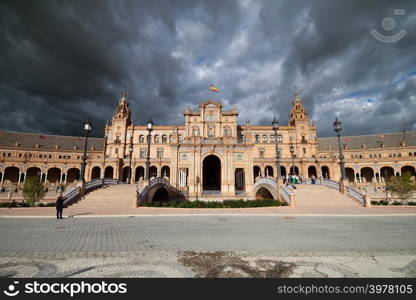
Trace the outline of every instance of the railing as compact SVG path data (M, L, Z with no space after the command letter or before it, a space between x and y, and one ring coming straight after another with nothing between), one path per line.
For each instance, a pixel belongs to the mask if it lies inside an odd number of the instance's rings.
M331 188L333 188L339 190L340 190L340 186L339 182L338 182L331 180L327 179L323 179L323 185L325 185Z
M306 184L312 184L312 179L308 178L307 180L306 178ZM317 178L316 180L315 178L315 183L313 184L321 184L321 180Z
M117 180L113 179L95 179L93 180L85 183L84 189L84 193L88 192L103 186L106 185L110 185L117 184L121 183ZM82 192L80 187L74 187L71 191L67 191L69 192L63 194L64 200L64 205L66 206L70 205L80 197Z
M357 200L364 206L365 204L365 200L364 195L360 193L352 188L346 185L347 195Z
M287 204L290 205L291 203L291 199L290 195L291 193L287 188L285 185L280 185L280 194Z
M275 187L276 185L276 184L275 180L269 177L262 177L256 181L253 188L256 189L257 187L258 186L262 184L267 184Z

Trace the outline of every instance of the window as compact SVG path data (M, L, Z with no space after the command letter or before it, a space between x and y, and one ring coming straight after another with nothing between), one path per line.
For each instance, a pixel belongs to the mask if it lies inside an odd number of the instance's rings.
M178 135L178 143L182 143L183 141L182 136L180 135Z
M140 158L146 158L146 148L140 148Z
M260 149L259 150L259 158L263 159L264 157L264 149L262 148Z
M259 135L255 135L255 142L258 143L260 142L260 136Z
M275 135L273 134L271 135L270 136L270 142L275 142Z
M199 128L195 126L196 127L193 127L192 131L192 135L195 136L199 136Z
M155 143L159 143L159 136L157 135L154 136L154 141Z
M139 137L139 143L144 143L144 137L145 136L141 135Z
M277 136L277 140L279 143L282 142L282 135L278 134Z
M231 128L227 126L224 128L224 136L227 137L231 136L232 135L231 132Z
M115 154L118 154L118 148L115 148Z
M306 148L303 148L303 154L306 154Z
M242 142L245 142L245 135L241 135L241 138Z
M167 137L168 136L164 135L162 137L162 143L167 143Z
M263 135L262 137L262 141L263 143L267 143L267 135Z
M163 157L163 148L158 148L157 151L157 157L158 159L162 159Z
M115 143L117 144L121 142L119 136L116 136L116 138L114 142Z

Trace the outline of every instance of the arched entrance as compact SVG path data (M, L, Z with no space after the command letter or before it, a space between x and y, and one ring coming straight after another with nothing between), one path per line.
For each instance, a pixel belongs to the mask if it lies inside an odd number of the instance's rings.
M411 174L411 176L415 176L416 175L415 168L416 167L408 166L403 166L401 169L401 174L403 174L407 172Z
M135 177L135 182L138 182L141 178L143 181L145 173L144 167L140 166L136 168Z
M75 181L79 180L80 174L80 170L77 168L72 168L68 170L67 175L67 182L70 183L74 182Z
M28 168L26 173L27 178L30 177L36 177L40 179L41 173L41 169L37 167L32 167Z
M286 170L287 169L283 166L280 167L281 171L281 175L282 177L286 177L287 175Z
M366 180L364 181L363 179L363 182L371 183L374 176L374 172L372 168L368 167L365 167L361 169L361 178L364 179Z
M213 155L209 155L204 159L203 164L203 190L221 190L221 162L219 158L217 156Z
M154 202L165 202L169 201L169 194L167 190L163 187L160 187L156 192L153 197L152 200Z
M113 178L114 170L112 166L108 166L105 168L104 177L105 178L111 179Z
M273 168L270 166L266 166L265 169L265 176L268 177L272 177L274 176L273 172Z
M291 166L290 169L290 175L299 175L299 170L297 166Z
M58 168L51 168L48 170L47 177L47 181L51 183L56 183L60 181L61 170Z
M314 166L309 166L308 169L308 178L311 178L313 175L316 179L317 177L316 167Z
M5 170L4 177L4 181L8 180L9 181L12 183L17 183L19 179L19 168L15 167L7 167Z
M347 177L349 182L354 182L354 170L351 168L345 168L346 174Z
M256 200L273 199L274 199L272 193L267 189L263 187L260 187L255 196L256 198Z
M100 167L96 166L94 167L93 168L91 174L91 180L98 179L99 179L101 174L101 170Z
M167 166L163 166L161 170L161 176L164 177L170 178L170 168Z
M330 179L330 175L329 168L327 166L323 166L321 167L322 177L325 179Z
M151 166L149 169L149 176L150 178L155 177L157 177L157 167L155 166Z
M257 177L261 177L261 171L260 167L256 166L254 166L253 168L253 172L254 184L256 181Z
M127 182L128 180L131 168L127 166L123 168L122 175L122 180L123 182Z

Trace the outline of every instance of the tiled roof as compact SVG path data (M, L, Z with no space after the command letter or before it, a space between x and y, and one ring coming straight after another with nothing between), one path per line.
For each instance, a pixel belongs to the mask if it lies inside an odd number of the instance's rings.
M56 149L67 150L83 150L84 144L84 137L63 136L29 133L25 133L11 132L0 131L0 146L14 147L18 146L20 148L37 148L36 146L38 143L40 149L48 149L52 150ZM88 150L103 151L104 139L102 138L88 138Z
M394 147L398 147L402 145L402 142L404 142L404 146L416 146L416 131L408 131L403 134L403 132L389 133L373 135L351 136L345 136L341 137L341 142L345 145L345 149L363 149L363 144L366 149L372 149L376 148L380 149L380 144L382 144L384 148ZM324 138L318 138L318 147L319 151L338 150L338 142L336 137L326 137Z

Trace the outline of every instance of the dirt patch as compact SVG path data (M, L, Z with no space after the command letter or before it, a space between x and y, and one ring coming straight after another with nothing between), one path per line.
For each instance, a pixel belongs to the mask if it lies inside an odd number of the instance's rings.
M226 252L222 251L214 252L199 252L187 251L185 252L180 252L179 255L178 262L182 263L185 266L189 267L196 273L196 277L205 278L284 278L289 276L295 267L294 263L279 261L259 259L250 262L242 259L232 252Z

